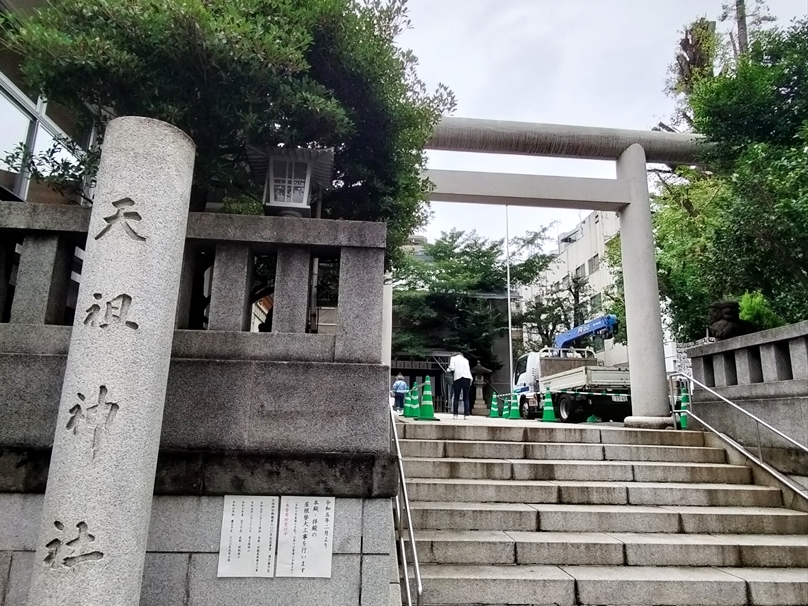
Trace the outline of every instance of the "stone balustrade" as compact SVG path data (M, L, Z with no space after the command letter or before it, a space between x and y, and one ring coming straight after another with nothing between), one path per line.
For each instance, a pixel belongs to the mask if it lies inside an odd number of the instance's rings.
M692 361L693 377L723 396L769 423L798 442L808 445L808 321L690 348L687 352ZM710 392L697 388L693 397L695 412L716 428L756 451L758 442L756 423L731 408ZM808 477L808 458L767 429L760 428L760 439L765 459L783 472Z
M237 487L240 494L268 494L268 479L273 479L271 494L307 494L323 494L348 497L386 497L396 493L397 485L389 449L389 416L386 400L389 370L381 364L382 298L386 229L382 223L191 213L189 217L160 448L156 492L166 494L223 494ZM0 310L9 321L0 324L0 393L5 419L0 428L0 491L43 490L72 327L66 325L71 271L75 274L74 247L84 248L91 210L76 206L57 206L0 202L0 278ZM309 266L311 254L340 257L336 334L306 333L309 292ZM249 332L253 256L276 252L272 333ZM197 250L213 251L206 330L188 330ZM15 244L21 244L19 263L10 281ZM84 321L85 310L75 310L75 324Z

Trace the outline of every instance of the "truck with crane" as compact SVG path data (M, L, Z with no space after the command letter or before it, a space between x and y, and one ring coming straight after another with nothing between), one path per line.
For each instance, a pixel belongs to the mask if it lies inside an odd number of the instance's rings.
M574 348L575 342L587 337L597 336L611 339L619 325L614 315L605 315L575 327L554 337L554 347L546 347L537 352L530 352L518 358L514 371L514 390L522 417L528 419L541 416L546 390L550 391L556 417L562 421L572 423L582 421L593 415L602 420L621 421L631 413L629 370L624 368L603 366L592 348Z

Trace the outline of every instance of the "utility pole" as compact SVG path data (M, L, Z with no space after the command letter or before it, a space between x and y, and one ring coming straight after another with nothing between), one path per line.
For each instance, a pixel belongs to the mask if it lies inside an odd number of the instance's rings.
M508 362L509 376L509 394L513 393L514 389L513 362L513 345L512 322L511 297L510 260L509 235L509 228L508 205L505 205L505 217L506 237L505 241L506 247L506 269L507 307L508 329L509 358Z

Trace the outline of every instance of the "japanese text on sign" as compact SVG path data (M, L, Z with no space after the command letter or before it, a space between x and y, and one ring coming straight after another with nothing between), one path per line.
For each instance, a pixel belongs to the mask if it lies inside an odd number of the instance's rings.
M331 578L334 509L335 499L331 497L281 497L280 524L276 570L277 577L312 577Z
M225 496L223 518L220 542L218 570L217 577L273 577L274 573L276 538L278 525L278 497L252 496Z

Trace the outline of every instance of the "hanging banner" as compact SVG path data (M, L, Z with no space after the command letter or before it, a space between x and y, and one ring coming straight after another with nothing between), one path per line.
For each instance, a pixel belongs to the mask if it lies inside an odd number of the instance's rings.
M278 546L276 572L276 577L308 577L331 578L333 540L334 506L336 500L332 497L289 497L283 496L280 505L280 527L278 533Z
M278 524L278 497L254 496L237 496L227 495L224 500L224 507L220 543L218 569L217 577L274 577L276 540Z

